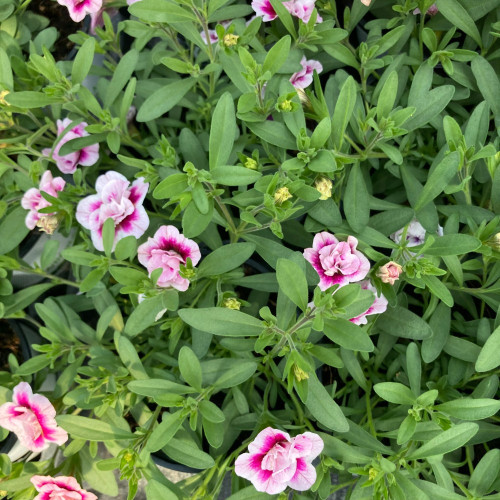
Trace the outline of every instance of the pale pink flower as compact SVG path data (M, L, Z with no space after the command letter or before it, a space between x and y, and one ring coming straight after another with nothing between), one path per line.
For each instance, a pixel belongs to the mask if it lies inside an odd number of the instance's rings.
M104 25L103 14L106 10L110 17L115 16L118 12L118 10L113 8L107 8L103 7L98 11L90 14L90 33L94 35L96 34L96 27L102 28Z
M379 268L376 274L381 280L383 283L387 283L394 286L395 281L399 279L399 276L402 272L402 266L392 260L384 265Z
M318 435L310 432L306 432L291 439L288 433L268 427L257 435L255 439L248 447L249 452L241 455L235 460L235 474L251 481L257 491L267 493L271 495L277 494L283 491L288 487L300 491L308 490L314 483L316 479L316 471L311 462L320 454L323 449L324 443Z
M130 235L140 238L149 226L149 218L142 204L150 184L144 182L144 178L138 178L132 184L122 175L113 171L108 171L107 173L98 177L96 183L96 194L88 196L79 202L76 211L76 219L82 226L91 231L92 242L97 250L103 251L102 229L105 222L108 218L112 218L115 225L115 237L113 248L120 239Z
M303 89L309 86L313 81L313 73L315 69L318 74L322 72L323 68L320 62L315 60L306 60L305 56L302 57L301 64L303 69L300 71L295 73L291 76L290 81L294 87L299 89Z
M439 10L436 4L432 4L428 9L426 13L427 14L430 16L435 16L439 11ZM422 14L419 8L416 8L413 12L414 15Z
M150 275L156 269L160 268L163 270L156 284L161 287L172 287L180 291L185 291L189 286L189 280L180 276L180 266L186 264L188 258L190 258L194 267L200 261L201 254L197 243L181 234L175 226L171 225L167 226L161 226L156 232L153 238L148 238L148 241L138 247L138 259L141 264L146 267Z
M217 30L208 30L209 37L210 41L211 44L215 43L218 41L218 37L216 31ZM204 43L207 44L207 39L206 34L204 30L203 29L200 33L200 35Z
M362 4L366 6L370 6L372 0L361 0Z
M13 390L13 401L5 403L0 406L0 426L14 433L17 437L22 445L31 451L36 452L40 452L46 449L51 442L61 445L68 440L68 436L67 432L58 426L55 420L56 412L53 406L45 396L38 394L33 394L30 385L25 382L20 382Z
M268 22L273 20L277 18L277 15L270 1L268 0L252 0L251 6L258 17L262 17L262 22Z
M424 243L425 239L426 231L422 225L414 218L409 224L406 234L407 247L411 247L419 245ZM399 244L401 240L404 228L403 228L390 235L390 237L395 243ZM439 237L443 235L443 228L438 225L438 229L436 233Z
M40 183L39 188L30 188L23 196L21 202L21 206L29 211L26 217L25 222L26 226L31 230L35 228L39 219L44 216L53 215L53 213L49 214L45 213L39 213L40 210L51 206L51 203L42 196L41 192L45 192L51 196L57 198L59 192L63 190L66 183L64 179L60 177L53 178L52 174L48 169L42 176Z
M320 278L319 287L323 291L334 285L344 286L350 283L360 281L365 278L370 268L370 264L367 258L360 252L356 248L359 240L352 236L348 236L347 242L339 242L335 236L327 232L322 232L315 235L313 242L313 247L305 249L303 253L304 257L314 268L317 271Z
M358 325L367 324L367 320L366 316L376 314L380 314L386 311L388 302L384 295L382 294L378 297L376 288L373 286L369 280L365 280L359 283L362 289L366 290L370 290L374 295L374 302L365 312L354 318L350 319L351 322Z
M83 20L87 14L97 13L102 7L102 0L56 0L59 4L67 7L71 18L75 22L79 22Z
M300 19L306 24L308 22L315 7L315 0L290 0L283 3L286 8L290 14ZM322 18L318 13L316 23L322 23Z
M59 141L53 152L52 157L56 162L56 164L60 171L67 174L71 174L76 171L77 165L88 166L94 165L97 161L99 157L99 145L98 143L87 146L78 151L61 156L59 152L62 146L69 141L80 137L84 137L90 135L84 130L88 123L82 122L68 131ZM68 117L63 120L57 120L57 128L58 136L60 136L66 127L70 125L71 121ZM42 151L43 154L50 157L51 149L47 148Z
M81 488L81 487L74 477L64 476L55 477L34 475L30 480L33 484L39 493L33 500L98 500L96 495Z

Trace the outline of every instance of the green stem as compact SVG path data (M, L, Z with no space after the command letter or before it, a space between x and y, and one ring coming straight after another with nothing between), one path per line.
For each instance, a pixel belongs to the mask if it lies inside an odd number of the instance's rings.
M40 269L34 269L26 267L19 267L19 271L28 273L38 275L56 282L59 284L64 284L80 289L80 284L76 282L65 279L46 272Z

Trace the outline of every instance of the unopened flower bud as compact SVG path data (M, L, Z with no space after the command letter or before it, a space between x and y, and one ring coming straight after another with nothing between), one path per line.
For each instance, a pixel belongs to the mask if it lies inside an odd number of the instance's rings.
M59 225L59 218L55 215L45 215L38 220L36 224L40 231L45 232L50 235L53 234Z
M10 92L7 90L2 90L0 93L0 104L4 105L5 106L9 106L9 102L8 104L5 100L5 98Z
M370 468L369 471L369 480L373 480L377 477L378 471L374 468Z
M294 363L293 368L294 376L297 381L300 382L303 380L307 380L309 377L309 375L297 365L295 364Z
M324 177L317 180L316 179L315 186L316 190L321 194L320 199L321 200L326 200L330 198L332 194L332 181L329 179Z
M238 41L239 37L238 35L230 34L226 34L225 36L224 34L223 42L226 47L230 47L236 45Z
M245 167L252 170L257 170L258 165L256 160L252 158L248 157L246 158L244 165Z
M240 310L241 304L241 303L238 299L234 298L226 298L223 302L223 307L234 310Z
M125 462L129 463L130 462L132 461L134 457L132 453L128 452L126 452L123 457Z
M287 99L285 100L279 104L279 107L281 111L289 112L292 111L292 102L289 100Z
M299 88L295 88L296 91L302 104L306 106L306 107L310 107L311 103L309 98L303 89Z
M399 279L399 276L402 272L402 266L397 263L393 261L391 261L386 264L378 269L376 276L380 278L383 283L388 283L394 285L395 281Z
M281 187L275 192L274 197L275 203L280 205L289 199L293 197L292 196L287 187Z
M500 252L500 233L497 233L489 239L487 243L490 246L496 251Z

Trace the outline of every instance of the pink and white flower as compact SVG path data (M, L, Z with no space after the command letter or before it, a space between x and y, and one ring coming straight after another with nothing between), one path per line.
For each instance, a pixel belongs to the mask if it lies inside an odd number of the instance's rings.
M102 0L56 0L59 4L67 7L71 18L75 22L79 22L83 20L87 14L97 13L102 7Z
M96 29L97 27L101 28L104 27L104 23L103 16L104 11L107 11L108 15L111 17L115 16L118 12L117 9L111 8L106 8L103 6L99 11L95 12L90 15L91 20L90 21L90 33L94 35L96 34Z
M366 316L376 314L380 314L386 311L388 302L384 295L382 294L378 297L376 288L373 286L369 280L365 280L360 283L361 288L365 290L370 290L374 295L374 302L365 312L354 318L350 319L351 322L358 325L367 324L367 320Z
M85 130L87 123L82 122L68 131L59 141L52 154L52 158L55 160L56 164L60 171L67 174L71 174L76 171L77 165L88 166L94 165L99 158L99 145L98 143L87 146L78 151L64 155L59 155L59 151L64 144L73 139L90 135ZM58 140L65 128L69 126L72 122L68 117L63 120L57 120L57 126ZM51 148L46 148L41 152L46 156L50 157L51 152Z
M430 16L435 16L439 11L439 10L436 4L434 2L428 9L426 13L427 14ZM422 14L419 8L416 8L413 12L414 15Z
M52 174L48 169L42 176L40 183L39 188L30 188L23 196L21 202L21 206L29 211L25 220L26 226L31 230L35 228L39 219L45 216L53 215L54 214L39 213L40 210L51 206L51 203L42 196L41 192L45 192L51 196L57 198L59 192L63 190L66 183L64 179L60 177L53 178Z
M258 17L262 17L262 22L268 22L273 20L277 18L277 15L270 1L268 0L252 0L251 6Z
M194 267L200 261L201 254L197 243L181 234L175 226L170 225L168 226L161 226L156 232L153 238L148 238L147 242L139 246L138 251L138 259L141 264L146 267L150 275L156 269L162 268L162 272L156 284L161 287L171 287L184 292L189 286L189 280L180 276L180 266L186 264L188 258L190 258Z
M372 0L361 0L361 3L366 6L370 6Z
M312 13L315 7L315 0L290 0L283 3L286 8L290 14L300 19L305 23L309 22ZM318 14L316 19L316 23L320 23L323 21L320 15Z
M426 231L424 227L414 218L409 224L407 229L406 234L407 247L411 247L419 245L424 243L425 239ZM395 243L399 244L401 241L404 229L405 228L401 228L401 229L390 235L390 237ZM436 233L439 237L443 235L443 228L438 225L438 229Z
M295 73L291 76L290 81L294 87L299 89L303 89L309 86L313 81L313 73L315 69L318 74L322 72L323 68L320 62L315 60L307 60L305 56L302 57L301 64L303 69L300 71Z
M36 452L40 452L48 448L50 443L55 443L61 445L68 440L68 436L67 432L58 426L55 420L56 412L53 406L45 396L38 394L33 394L30 385L25 382L20 382L13 390L13 400L0 406L0 426L14 433L17 437L22 445L31 451Z
M370 268L370 264L367 258L360 252L357 249L358 240L352 236L348 236L347 242L339 242L335 236L327 232L322 232L315 235L313 242L313 247L305 249L303 253L304 257L314 268L317 271L320 278L319 287L323 291L334 285L343 286L353 282L358 282L365 278Z
M235 474L251 481L257 491L273 495L282 492L288 487L300 491L308 490L314 483L316 479L316 471L311 462L320 454L324 446L322 439L314 433L306 432L291 439L288 433L268 427L257 435L255 439L248 447L249 452L241 455L235 460Z
M87 491L82 488L74 477L66 476L61 476L55 477L34 475L30 480L33 484L39 493L33 500L98 500L96 495Z
M218 42L218 37L216 31L217 30L208 30L208 33L211 45L217 42ZM207 40L206 34L204 30L203 29L200 33L200 37L201 37L204 43L208 45Z
M132 184L122 175L113 171L108 171L107 173L98 177L96 183L96 194L88 196L79 202L76 211L76 219L82 226L91 231L92 242L97 250L103 251L102 229L105 222L108 218L112 218L115 225L115 237L113 248L120 239L130 235L140 238L149 226L149 218L142 204L148 190L149 184L144 182L144 178L138 178Z

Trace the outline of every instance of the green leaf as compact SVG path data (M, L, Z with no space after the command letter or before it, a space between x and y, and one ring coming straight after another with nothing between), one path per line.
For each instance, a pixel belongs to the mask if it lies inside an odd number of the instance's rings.
M82 45L79 50L73 62L71 78L73 84L82 83L85 78L89 72L91 68L94 56L95 44L95 40L93 37L89 37Z
M209 165L210 171L221 166L226 165L231 154L237 129L233 97L229 92L225 92L219 99L213 113L210 130L209 147Z
M93 441L124 440L129 440L135 438L134 434L109 424L100 420L76 415L63 414L56 416L57 423L73 437Z
M470 478L468 485L468 489L477 497L481 497L489 493L500 471L500 449L496 448L490 450L484 455L476 466Z
M391 335L416 340L423 340L432 337L433 332L428 324L418 316L409 310L399 306L394 307L396 308L389 307L386 312L378 316L376 324L377 328Z
M378 120L387 117L392 110L394 106L397 95L398 87L398 75L396 71L392 71L387 78L383 86L378 99L377 104L377 116Z
M162 422L154 429L149 438L146 445L146 449L151 452L155 452L161 449L172 439L181 427L185 417L182 411L177 412L172 414L167 412L163 413Z
M188 384L196 389L201 389L202 385L202 373L200 363L195 353L187 346L183 346L180 351L178 357L179 368L182 376Z
M493 399L475 399L463 398L440 404L435 406L436 410L441 411L453 417L463 420L481 420L495 415L500 409L500 402Z
M311 147L317 149L324 147L328 140L331 134L331 121L330 117L324 117L319 123L316 127L311 137Z
M479 430L479 426L474 423L462 423L451 428L441 433L427 442L422 446L408 455L407 458L411 460L421 459L437 455L448 453L461 447L467 443Z
M136 253L137 249L137 238L132 235L123 238L118 241L115 248L115 255L117 260L123 261L133 257Z
M146 485L145 491L147 500L178 500L178 496L174 493L165 485L153 479L149 479Z
M226 186L244 186L255 183L262 175L262 173L242 166L220 166L212 169L212 176L215 182L218 184Z
M284 124L280 122L267 120L262 122L249 122L245 124L252 132L267 143L286 149L293 150L297 149L296 141L295 138Z
M454 301L452 296L449 290L446 286L438 277L431 275L423 275L422 279L432 294L434 295L447 305L448 307L452 307L454 305Z
M433 333L432 337L423 340L421 352L423 360L427 363L431 363L438 358L448 339L450 330L451 320L451 309L441 302L437 307L430 320L429 325Z
M193 86L198 81L194 78L184 78L161 87L146 99L140 108L137 115L136 120L140 122L148 122L160 117L179 103L179 102ZM148 0L141 0L141 3L146 1Z
M29 91L21 91L19 92L12 92L5 97L6 102L13 106L24 108L38 108L47 106L53 104L63 103L64 101L62 97L51 96L41 92Z
M199 236L205 230L212 220L214 211L213 208L213 199L209 199L209 206L207 214L202 214L197 208L195 202L189 203L182 216L182 225L184 236L188 238L193 238Z
M415 395L409 388L404 385L400 383L390 382L384 382L382 383L378 383L373 386L374 391L383 399L389 402L396 404L409 405L413 405L416 399Z
M324 443L324 455L343 462L358 464L368 464L372 459L372 454L367 454L364 449L356 447L328 434L320 432L319 434Z
M199 405L199 409L203 417L211 422L216 423L220 423L224 422L226 417L223 411L218 408L218 406L211 402L206 400L202 400Z
M407 103L416 108L416 112L405 122L404 127L406 130L411 131L420 128L442 112L454 96L455 91L455 87L451 85L443 85L420 96L416 102L411 103ZM420 67L427 66L425 64Z
M13 79L13 75L9 57L3 48L0 48L0 83L4 85L7 89L12 90L14 86Z
M101 142L107 139L108 133L103 133L99 134L93 134L72 139L62 145L58 155L64 156L73 152L78 151L85 147Z
M338 432L347 432L349 429L349 425L341 409L326 390L322 383L321 383L313 372L308 379L308 385L307 398L305 405L317 421L329 429Z
M38 297L51 288L55 286L53 283L47 283L43 284L39 284L31 286L4 298L0 301L4 306L4 317L7 317L22 310L35 302Z
M500 365L500 357L498 353L500 352L500 325L491 334L486 341L480 352L475 365L476 372L484 372L492 370L496 368Z
M308 302L308 286L305 274L300 266L293 261L282 258L277 260L276 275L280 289L289 299L303 311L306 310Z
M123 335L118 334L118 338L116 345L119 356L124 365L135 379L143 380L149 378L142 364L136 349L130 340Z
M111 256L115 235L115 224L113 218L109 218L105 220L103 225L102 232L103 243L104 251L107 257Z
M267 493L263 493L256 491L255 487L252 485L238 491L227 498L227 500L269 500L269 496ZM277 0L278 2L281 0Z
M268 51L265 59L263 64L262 73L269 71L271 75L275 74L283 65L288 57L290 49L291 39L289 35L285 35L287 36L280 38L278 42L274 44L272 48Z
M243 243L236 243L224 245L218 248L204 258L198 268L198 277L220 275L230 271L238 267L248 260L255 251L255 245L252 243L245 242Z
M296 32L293 19L291 15L288 11L283 4L282 0L270 0L272 7L287 30L292 36L295 40L296 36Z
M457 173L460 165L460 156L458 152L452 152L444 157L442 161L431 172L426 183L421 192L417 202L414 207L417 211L424 207L442 192Z
M214 459L209 454L204 452L197 447L194 442L183 439L172 438L167 445L165 445L162 449L167 455L171 459L181 464L197 469L207 469L215 465ZM164 500L163 497L157 500Z
M367 333L362 328L347 320L338 318L340 319L325 319L323 333L333 342L343 347L354 351L373 352L374 348L373 342Z
M132 49L120 58L119 62L113 73L112 79L106 89L106 92L104 98L104 105L107 109L112 105L122 90L129 82L139 60L139 51Z
M153 192L153 197L156 199L167 199L180 194L188 188L188 178L187 174L178 173L169 176L161 181L156 187Z
M480 91L496 117L500 116L500 81L497 72L488 61L481 56L477 55L472 61L471 66L473 73Z
M413 435L416 429L416 421L413 415L407 415L401 424L398 430L397 439L397 444L401 446L409 441Z
M134 310L127 320L124 331L129 337L133 337L146 329L155 322L157 315L166 307L164 294L171 292L177 293L171 289L159 295L149 298L145 298Z
M351 118L356 100L357 88L356 84L352 76L349 76L344 83L340 91L333 115L332 120L332 132L334 141L337 149L340 150L343 143L344 135L348 124Z
M193 327L205 332L223 336L235 337L244 336L258 336L264 328L262 322L254 317L239 311L229 309L220 307L208 307L210 308L188 309L182 309L178 311L179 315L183 321Z
M171 24L172 23L180 23L190 21L198 21L192 12L192 11L181 7L179 4L174 1L162 0L142 0L129 6L129 12L140 19L146 21Z
M464 361L474 363L477 361L480 351L480 347L473 343L465 339L450 335L444 347L444 351L451 356Z
M444 256L449 255L462 255L476 250L480 248L482 244L478 238L464 234L448 234L441 237L437 237L433 243L425 249L425 254L428 255Z
M0 234L5 235L9 235L9 237L0 238L0 255L6 254L18 246L30 231L25 225L25 221L28 211L20 206L18 206L7 215L0 223Z
M421 386L421 371L422 373L421 360L418 345L413 342L408 345L406 352L406 369L410 385L411 390L414 394L419 395Z
M476 24L462 5L456 0L437 0L436 3L440 13L455 26L467 34L477 43L479 47L482 47L482 42L480 34Z
M257 368L257 363L250 361L242 361L238 360L238 364L218 377L212 385L217 389L226 389L240 385L251 377L255 372Z
M144 380L137 380L129 382L127 386L130 391L143 396L154 397L160 396L166 393L171 393L180 395L198 392L191 387L167 380L163 379L146 379Z
M149 279L146 273L133 268L113 266L109 268L109 272L118 283L128 286L137 286L144 280Z
M349 177L345 191L344 204L344 209L347 221L352 229L356 232L360 232L365 228L368 223L370 215L369 195L360 165L353 165Z
M23 363L15 370L15 374L19 376L26 376L41 371L51 363L50 358L46 354L43 354L32 357Z

